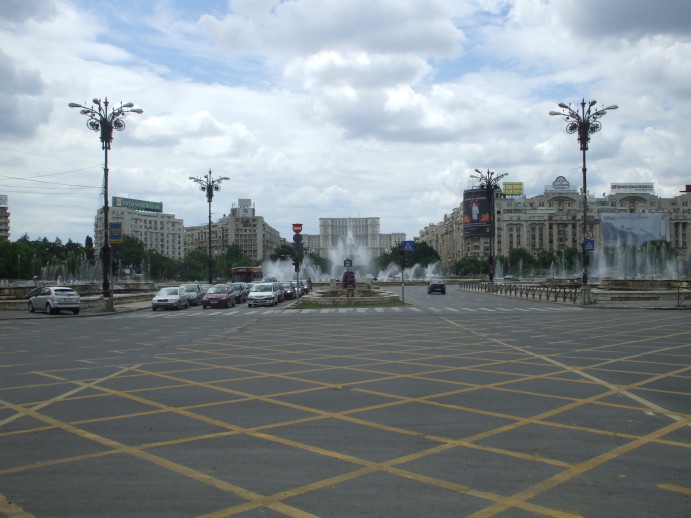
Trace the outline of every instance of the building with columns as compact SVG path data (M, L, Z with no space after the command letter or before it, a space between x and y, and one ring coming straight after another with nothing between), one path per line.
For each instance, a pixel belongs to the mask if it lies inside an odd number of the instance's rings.
M580 250L583 239L583 198L578 189L562 178L545 187L544 192L534 197L506 193L500 188L495 189L495 234L492 248L495 256L507 256L514 248L523 248L538 256L540 252L558 253L572 246ZM691 190L682 191L679 195L671 198L662 198L654 194L654 185L649 183L620 183L611 185L610 193L599 197L588 195L587 204L588 225L593 231L596 246L612 246L612 226L620 222L639 220L637 225L652 224L666 226L657 230L658 235L665 236L675 249L682 261L688 264L691 259ZM446 267L450 267L455 261L465 257L485 257L489 255L490 245L488 236L464 236L462 204L445 217L441 222L428 225L420 231L418 240L426 242L439 253ZM636 218L621 215L639 214Z

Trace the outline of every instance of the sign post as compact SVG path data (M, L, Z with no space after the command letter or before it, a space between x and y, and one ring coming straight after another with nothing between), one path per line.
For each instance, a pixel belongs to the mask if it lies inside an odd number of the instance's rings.
M414 248L414 241L401 241L401 248L400 252L401 256L401 278L402 298L402 302L405 303L405 292L404 271L407 264L407 259L405 255L406 252L413 252Z
M303 248L303 237L301 234L303 224L295 222L292 226L294 232L293 241L294 241L293 245L294 259L293 263L295 267L296 277L296 285L297 299L299 304L301 291L300 288L300 265L302 260Z

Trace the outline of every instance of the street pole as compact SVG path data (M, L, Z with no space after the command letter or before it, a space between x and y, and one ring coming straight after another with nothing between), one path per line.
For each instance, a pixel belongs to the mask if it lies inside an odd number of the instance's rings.
M567 121L566 132L570 134L576 133L582 155L582 185L583 207L583 233L581 245L582 249L583 273L582 281L583 287L588 287L588 267L589 259L585 241L585 236L588 229L587 184L586 153L591 134L600 131L602 126L598 119L606 115L607 111L619 109L617 105L613 105L592 111L597 101L593 100L586 103L583 97L581 104L581 113L564 103L557 104L564 111L550 111L549 116L561 116Z
M478 169L474 169L477 174L470 177L480 182L480 188L485 190L485 195L488 199L489 219L490 219L488 269L489 282L493 283L495 266L494 267L493 244L495 233L495 221L494 198L494 194L500 180L509 174L507 173L497 175L488 169L486 173L484 173Z
M200 190L206 194L209 209L208 210L208 283L213 284L213 271L211 230L212 228L211 209L214 192L221 191L220 182L231 179L228 177L221 177L214 179L211 177L212 172L210 169L205 177L194 177L190 176L189 179L199 184Z
M112 259L110 243L108 188L109 177L108 154L113 138L113 130L122 131L126 128L123 119L128 113L142 114L143 110L139 108L135 108L133 103L121 103L119 107L113 108L109 111L109 102L107 97L102 101L94 97L91 108L77 103L69 103L68 106L72 108L80 108L80 114L88 117L86 125L91 130L100 132L100 139L104 153L104 204L103 208L104 228L104 241L102 250L103 279L102 284L103 296L106 310L114 311L114 304L112 288L109 278L112 274Z

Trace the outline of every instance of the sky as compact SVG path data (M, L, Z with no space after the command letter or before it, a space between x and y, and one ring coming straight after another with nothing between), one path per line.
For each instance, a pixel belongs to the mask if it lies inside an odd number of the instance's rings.
M592 195L609 194L611 183L654 183L657 196L673 197L691 183L691 3L686 0L253 0L2 0L0 12L0 194L8 195L12 242L22 237L81 242L93 235L96 210L103 206L103 154L99 139L70 101L89 106L94 98L133 103L144 112L125 117L126 129L115 133L109 156L109 195L159 202L187 226L207 224L209 204L190 177L228 177L212 201L213 220L223 217L240 198L251 198L257 213L288 239L294 223L303 223L303 234L318 234L320 217L379 217L383 233L404 232L408 240L458 207L476 169L508 175L502 181L523 182L526 196L538 195L560 175L574 186L581 186L581 153L575 135L566 134L564 119L547 115L562 101L578 108L582 100L597 100L597 107L619 105L602 118L602 130L592 136L587 154L588 189Z

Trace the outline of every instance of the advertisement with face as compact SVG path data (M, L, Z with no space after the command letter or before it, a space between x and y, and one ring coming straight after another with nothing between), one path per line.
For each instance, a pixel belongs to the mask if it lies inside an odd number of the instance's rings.
M464 237L470 237L491 236L492 226L489 200L486 191L481 189L464 190L463 207L463 231Z

